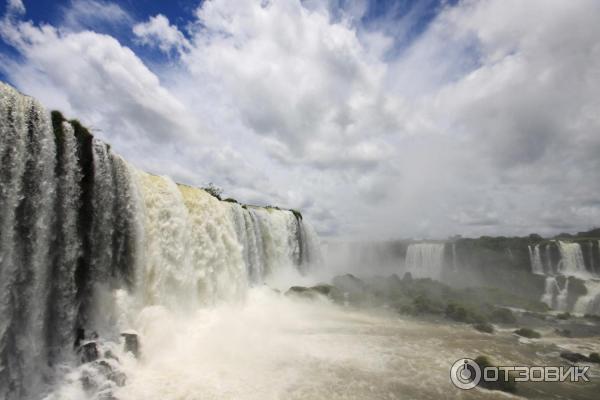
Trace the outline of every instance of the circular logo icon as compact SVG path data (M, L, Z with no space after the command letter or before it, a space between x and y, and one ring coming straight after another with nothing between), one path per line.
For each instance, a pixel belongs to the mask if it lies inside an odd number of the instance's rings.
M450 372L450 378L452 383L458 388L466 390L476 387L480 381L482 376L481 369L475 361L467 358L463 358L456 361L452 366Z

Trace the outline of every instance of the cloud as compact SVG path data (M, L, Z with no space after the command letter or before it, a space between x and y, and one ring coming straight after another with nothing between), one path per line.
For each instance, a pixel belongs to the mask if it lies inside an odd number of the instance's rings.
M185 135L199 127L189 115L186 106L161 85L160 81L131 50L123 46L113 37L89 31L75 32L64 32L49 25L36 26L29 22L4 20L0 28L4 39L18 49L25 60L21 63L17 62L3 71L21 90L36 96L50 107L56 107L71 115L81 118L86 122L105 131L101 135L110 140L132 142L149 138L154 142L185 139Z
M88 29L95 30L106 27L106 25L114 27L120 25L131 23L132 19L126 11L118 5L112 2L99 0L72 0L70 4L63 9L63 14L61 28L77 31Z
M142 45L156 46L165 53L170 53L172 49L181 52L190 47L190 45L180 30L175 26L170 24L168 18L160 14L150 18L147 22L137 24L133 27L133 31Z
M184 64L196 79L208 79L221 85L243 120L254 132L269 139L266 143L278 159L284 162L298 162L318 164L322 167L343 167L354 162L375 161L369 154L382 152L380 140L366 142L369 136L377 137L396 126L401 112L394 100L387 97L382 87L386 67L381 61L372 58L360 42L354 30L344 20L332 23L326 10L310 11L293 1L267 3L221 1L204 3L197 11L199 29L194 34L192 50L183 57Z
M216 0L200 3L190 24L182 30L160 13L143 22L114 18L132 26L133 39L179 57L151 64L122 44L130 38L101 35L91 21L74 29L68 19L54 26L23 22L19 6L11 7L1 26L2 37L20 52L22 59L6 59L3 72L21 89L101 130L99 134L137 165L194 185L214 182L224 187L227 194L247 202L301 208L322 234L373 238L497 234L555 233L568 227L581 230L591 227L600 215L600 181L594 176L600 167L600 102L595 89L600 86L600 27L596 22L600 6L595 0L560 1L466 0L453 5L442 1L432 7L396 8L393 13L366 21L371 6L368 2L279 0L275 2ZM79 1L66 14L77 12ZM108 2L102 4L122 16Z
M7 13L20 14L24 14L26 11L25 7L22 1L23 0L8 0L7 3Z

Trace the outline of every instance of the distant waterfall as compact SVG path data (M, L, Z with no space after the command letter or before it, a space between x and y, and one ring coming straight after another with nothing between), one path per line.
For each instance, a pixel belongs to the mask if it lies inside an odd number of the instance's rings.
M561 241L558 241L558 246L561 256L559 272L565 275L587 273L580 244Z
M596 314L600 313L600 281L596 280L585 281L585 286L588 292L586 295L580 297L575 304L573 311L577 313L585 314L587 313L592 314Z
M406 253L405 264L406 270L416 277L427 277L439 280L441 278L444 261L444 254L445 244L441 243L415 243L409 245Z
M305 272L320 259L318 238L308 223L297 213L285 210L247 206L220 201L203 190L175 183L168 178L151 175L135 169L112 151L108 145L94 138L76 121L65 121L59 113L49 114L34 100L0 83L0 285L0 398L8 400L35 398L60 370L58 363L76 363L73 345L78 329L96 332L106 339L117 340L119 333L130 325L142 307L153 306L184 310L221 301L242 300L250 284L261 285L269 274L286 267Z
M452 265L453 271L457 271L458 270L457 261L456 247L456 243L453 242L452 245Z
M528 245L530 261L533 274L544 275L544 268L540 252L540 244L536 244L535 246Z
M550 308L562 311L567 311L568 306L567 302L568 300L569 280L568 276L565 280L564 287L562 288L560 287L556 278L552 276L547 276L545 283L545 288L544 293L542 296L541 301L548 305Z
M541 301L547 305L551 308L556 308L556 303L555 299L560 289L559 290L558 284L555 277L548 276L545 281L545 287L544 292L542 296Z
M547 265L546 269L547 273L554 274L555 272L555 266L553 265L551 251L551 247L552 245L553 244L549 243L545 245L545 256Z

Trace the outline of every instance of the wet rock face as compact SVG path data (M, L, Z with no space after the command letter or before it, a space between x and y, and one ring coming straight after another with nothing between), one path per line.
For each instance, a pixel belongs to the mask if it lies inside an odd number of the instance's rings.
M559 355L563 358L574 363L583 362L585 362L589 361L588 357L580 353L572 352L563 352Z
M82 363L86 363L96 361L99 357L99 353L98 346L96 341L91 341L83 343L79 348L78 351L80 355L81 361Z
M319 296L324 296L336 301L340 300L343 297L339 290L335 287L331 285L322 284L311 287L295 286L291 287L285 294L287 296L296 296L313 299Z
M106 360L98 360L86 365L82 372L80 380L84 390L94 398L98 399L109 400L116 399L113 394L115 388L124 386L127 380L125 373L120 370L117 362Z
M139 355L140 348L138 335L134 333L122 333L121 335L124 339L124 350L127 352L131 352L136 358L140 356Z

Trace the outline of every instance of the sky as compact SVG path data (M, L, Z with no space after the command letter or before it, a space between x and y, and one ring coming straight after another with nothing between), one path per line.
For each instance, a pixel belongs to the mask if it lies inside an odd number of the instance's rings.
M574 233L600 225L600 6L598 0L499 0L425 1L312 0L112 1L99 0L7 0L0 21L0 79L37 98L42 104L83 122L135 166L185 183L205 187L210 181L241 202L299 209L324 238L394 239L399 238L443 238L457 233L464 236Z

